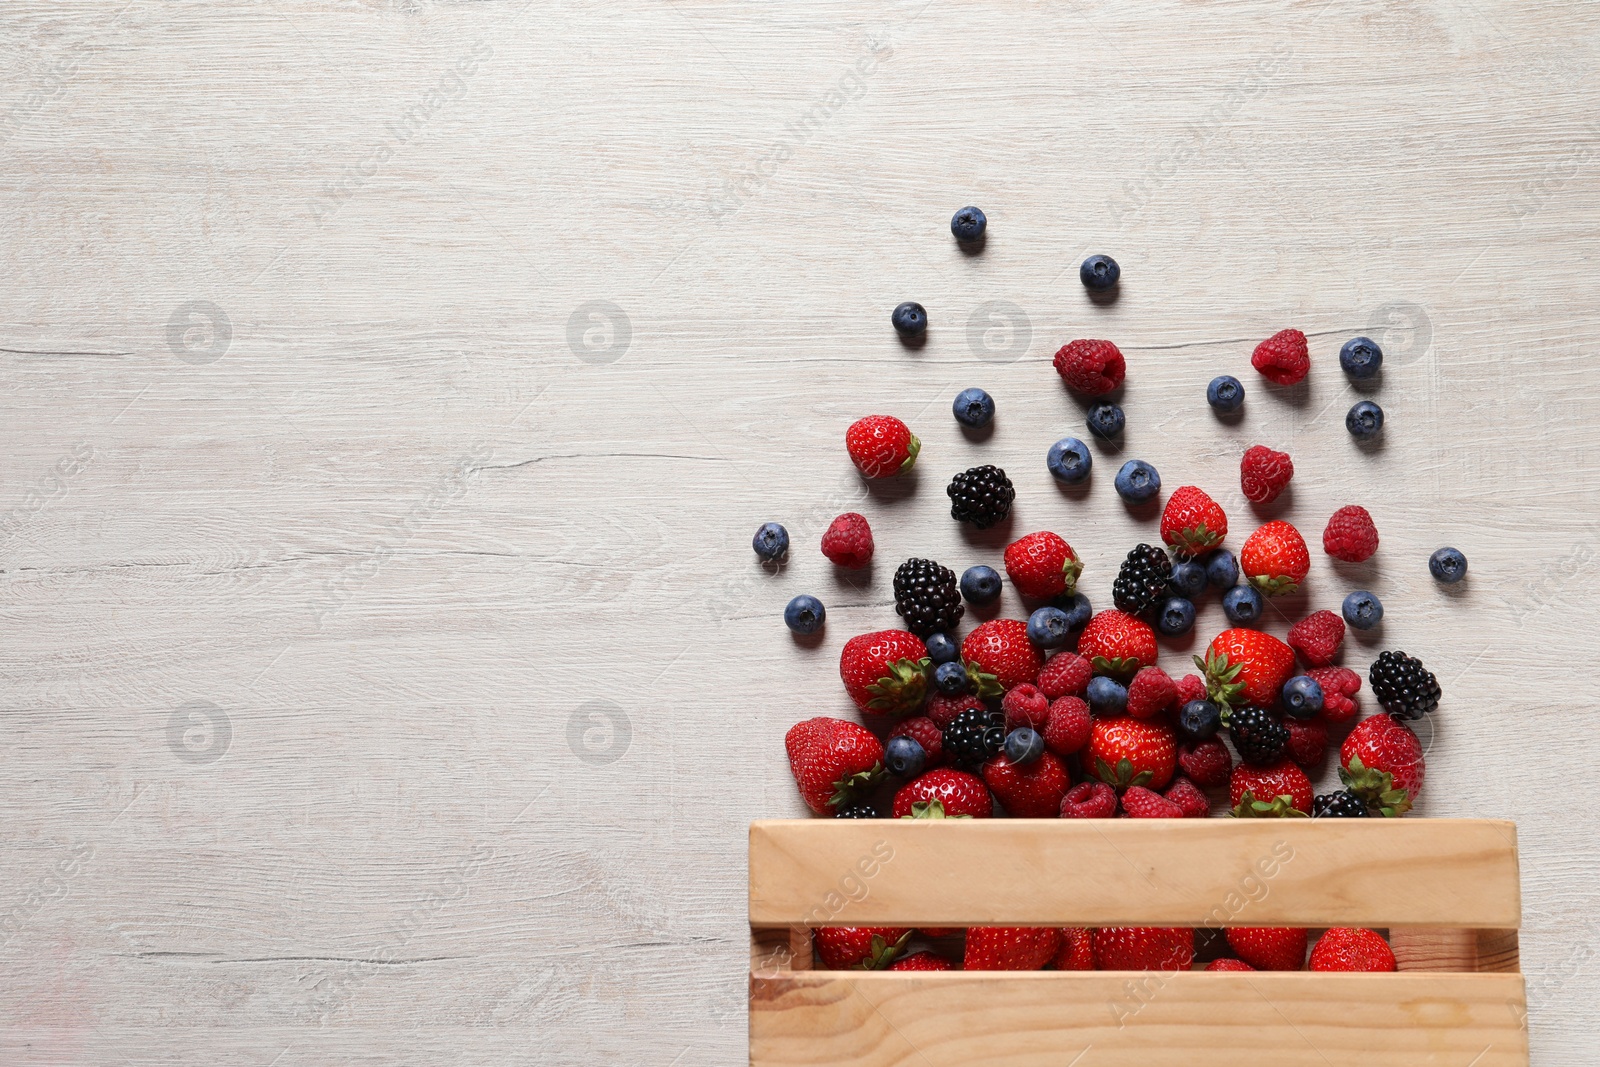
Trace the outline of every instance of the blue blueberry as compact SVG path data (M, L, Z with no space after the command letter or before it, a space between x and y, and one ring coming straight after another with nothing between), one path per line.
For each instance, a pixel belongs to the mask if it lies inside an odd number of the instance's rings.
M1244 401L1244 390L1241 382L1235 377L1228 375L1222 375L1213 379L1208 385L1206 395L1207 401L1214 410L1220 413L1230 413L1239 409Z
M752 544L756 555L764 561L772 561L781 558L789 549L789 536L784 526L774 522L767 522L760 526L754 536Z
M1067 436L1052 445L1047 455L1047 467L1052 476L1064 484L1078 484L1088 477L1092 464L1092 456L1088 448L1081 440Z
M1222 599L1222 607L1227 618L1233 625L1251 625L1259 619L1264 608L1264 598L1258 590L1249 585L1239 585L1229 590Z
M1463 553L1452 547L1443 547L1433 553L1429 560L1430 572L1435 579L1446 584L1453 584L1463 579L1466 575L1468 563Z
M953 414L957 422L964 426L972 428L980 428L987 425L993 419L995 412L995 405L991 396L984 390L977 388L967 388L956 395L952 406Z
M1207 581L1211 587L1221 590L1231 589L1237 584L1239 573L1237 561L1233 553L1225 549L1217 549L1207 558L1206 567Z
M1110 257L1096 254L1084 260L1080 267L1080 280L1087 289L1098 291L1109 290L1117 284L1120 277L1120 267L1115 260Z
M1294 718L1305 719L1312 718L1323 709L1325 697L1322 687L1315 679L1305 675L1299 675L1284 683L1281 692L1281 698L1285 713Z
M994 569L987 566L980 565L969 568L964 572L960 581L960 588L963 598L974 604L981 605L990 603L999 597L1001 590L1001 577Z
M960 649L959 644L946 634L936 633L925 639L925 645L930 660L935 664L941 664L958 660L960 655Z
M1045 747L1043 739L1039 733L1028 727L1019 727L1008 734L1005 741L1004 751L1008 761L1012 764L1020 766L1029 764L1037 760L1042 756Z
M1159 608L1156 620L1156 628L1165 636L1179 636L1187 632L1193 627L1195 619L1195 607L1191 600L1181 597L1171 597L1162 602Z
M1384 420L1384 413L1379 405L1369 400L1362 400L1352 406L1347 414L1345 422L1348 432L1359 439L1371 438L1381 431Z
M960 695L968 691L970 681L965 666L959 662L952 661L939 664L934 673L934 683L939 692L951 696Z
M1093 711L1103 717L1121 714L1125 710L1127 701L1127 691L1125 687L1109 677L1097 676L1090 679L1087 688L1087 697Z
M1185 703L1180 710L1177 720L1178 731L1189 740L1200 741L1215 736L1221 727L1221 715L1220 706L1208 699L1197 699Z
M1174 591L1180 596L1191 600L1198 596L1205 588L1207 583L1207 570L1205 566L1196 561L1188 560L1174 564L1169 582Z
M1091 619L1093 612L1089 599L1082 592L1077 592L1070 598L1058 603L1066 615L1069 630L1074 631L1082 629Z
M1381 621L1384 610L1380 600L1369 591L1360 590L1348 594L1342 603L1342 613L1345 620L1351 627L1360 630L1369 630Z
M1125 414L1118 405L1111 403L1099 403L1090 408L1087 414L1087 425L1091 434L1103 440L1110 440L1122 433L1125 425Z
M913 337L924 333L928 323L927 315L923 306L918 303L909 301L898 304L892 312L891 321L894 328L901 336Z
M826 611L823 604L817 598L807 595L800 595L793 598L785 608L784 617L785 623L791 631L802 636L814 634L824 625Z
M1381 368L1383 357L1382 350L1377 343L1366 337L1355 337L1345 343L1340 350L1339 358L1341 367L1345 374L1353 380L1362 380L1372 378Z
M892 774L898 777L907 778L915 777L921 773L926 763L926 753L921 744L913 738L908 736L891 737L884 746L884 766Z
M1030 616L1027 623L1027 635L1030 641L1039 648L1048 650L1057 648L1066 643L1072 632L1067 614L1059 608L1051 606L1037 608Z
M1135 504L1144 503L1156 497L1160 490L1161 482L1159 474L1154 467L1141 460L1128 460L1119 471L1115 479L1115 489L1125 501Z
M957 211L951 219L951 232L959 242L973 242L984 236L987 224L986 215L976 206L967 206Z

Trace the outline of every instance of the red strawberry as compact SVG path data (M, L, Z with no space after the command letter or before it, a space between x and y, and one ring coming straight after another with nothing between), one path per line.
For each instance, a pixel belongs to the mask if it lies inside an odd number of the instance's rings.
M1252 366L1272 382L1282 385L1294 385L1305 378L1309 370L1309 351L1306 335L1298 329L1284 329L1262 342L1255 348L1251 360Z
M1037 532L1026 535L1007 546L1004 553L1005 568L1015 587L1022 596L1035 599L1046 599L1073 595L1082 564L1069 544L1055 533Z
M889 971L948 971L952 969L951 963L943 957L931 951L923 950L901 958L889 966Z
M1055 971L1086 971L1094 969L1093 941L1093 933L1092 929L1076 928L1065 928L1060 931L1061 938L1060 945L1053 964Z
M1167 972L1189 970L1194 958L1194 930L1190 928L1129 927L1106 927L1094 931L1093 945L1096 967L1100 970L1157 970Z
M1011 762L1004 753L984 763L982 773L984 781L1009 815L1016 818L1058 818L1063 798L1071 784L1067 770L1058 757L1047 751L1034 761L1020 766Z
M1086 781L1073 786L1064 797L1060 811L1061 818L1112 818L1117 812L1117 795L1109 785L1099 781Z
M961 649L962 658L981 673L994 676L994 683L1002 690L1008 690L1025 682L1031 683L1036 679L1043 664L1040 654L1027 637L1026 622L1010 619L996 619L982 623L964 639Z
M1293 674L1295 663L1293 650L1281 641L1261 631L1245 628L1231 628L1217 635L1208 648L1205 659L1195 658L1196 665L1204 672L1210 697L1222 705L1248 704L1271 708L1275 705L1283 685Z
M1226 972L1231 971L1252 971L1256 969L1241 960L1228 958L1219 958L1208 963L1204 969L1208 971Z
M1127 713L1137 718L1154 718L1170 710L1176 705L1177 687L1170 677L1158 667L1151 666L1140 669L1129 685L1127 693Z
M1411 806L1422 786L1425 776L1424 754L1418 738L1404 723L1387 714L1377 714L1361 721L1344 740L1340 754L1342 767L1352 790L1384 808L1384 814L1401 814ZM1391 782L1382 781L1386 774Z
M982 700L970 693L954 696L950 696L935 692L928 699L924 710L926 714L940 730L946 728L955 717L963 711L974 709L986 711L986 705Z
M893 818L989 818L993 812L992 798L982 780L966 772L943 768L927 771L901 788L895 795L892 812Z
M1286 717L1284 721L1290 736L1286 751L1290 758L1302 767L1309 768L1320 764L1324 757L1328 740L1327 724L1315 719L1303 720Z
M1078 654L1090 661L1096 671L1120 675L1132 675L1142 667L1156 665L1158 649L1152 628L1140 619L1113 609L1106 609L1094 615L1081 633L1078 643Z
M1321 667L1309 670L1307 674L1319 683L1324 692L1325 700L1321 717L1329 722L1340 723L1354 717L1358 710L1354 695L1361 689L1362 679L1355 671L1344 667Z
M1225 930L1226 940L1239 957L1255 969L1269 971L1299 971L1305 963L1308 937L1305 928L1236 927Z
M1183 745L1179 753L1179 763L1184 773L1198 785L1208 788L1220 786L1228 782L1232 766L1232 755L1220 739L1214 737L1197 743Z
M1205 818L1210 816L1210 803L1205 793L1191 780L1180 775L1176 777L1162 795L1177 806L1185 818Z
M1287 636L1287 642L1309 666L1320 667L1328 666L1337 653L1345 635L1345 624L1340 616L1330 611L1320 610L1297 622L1290 630Z
M929 769L940 766L943 761L942 730L929 716L916 716L899 721L890 731L888 735L890 739L903 736L910 737L921 745L925 754L925 768Z
M872 733L857 723L819 716L792 727L786 739L792 770L804 801L816 814L831 814L834 808L847 805L856 794L875 784L882 775L883 746Z
M1396 960L1391 948L1383 938L1372 930L1357 928L1329 928L1319 939L1310 954L1309 970L1323 972L1392 972L1397 970Z
M1152 791L1141 786L1129 786L1121 798L1123 809L1130 818L1184 818L1184 811L1179 805Z
M1246 450L1241 461L1241 485L1244 495L1253 502L1264 504L1273 502L1288 485L1294 473L1293 461L1288 454L1272 450L1264 446L1258 445Z
M1048 719L1049 700L1037 686L1023 682L1007 692L1002 701L1002 709L1005 715L1006 728L1008 732L1022 725L1042 732Z
M1046 696L1052 700L1067 695L1082 696L1092 675L1092 666L1088 660L1077 654L1069 652L1060 652L1052 656L1040 672L1037 683Z
M1187 674L1177 680L1177 702L1179 707L1193 700L1205 699L1208 695L1204 679L1195 674Z
M1093 722L1085 763L1100 780L1119 788L1131 785L1142 785L1154 790L1162 789L1170 782L1176 766L1176 739L1171 727L1162 722L1123 717Z
M1330 518L1323 534L1323 547L1329 555L1346 562L1362 562L1371 557L1379 546L1379 536L1370 514L1365 508L1353 505L1339 508Z
M974 927L968 929L962 970L1040 970L1055 957L1060 943L1060 934L1057 929L1045 927Z
M814 942L824 967L829 970L862 969L874 970L887 968L901 952L911 933L910 928L868 927L819 927L814 932Z
M1091 710L1084 700L1076 696L1063 696L1050 703L1046 724L1042 733L1047 748L1058 755L1065 756L1080 751L1088 741L1092 724Z
M1164 508L1160 523L1160 530L1163 541L1176 553L1198 554L1215 547L1224 540L1228 529L1226 513L1207 493L1195 486L1181 486L1172 493Z
M849 569L865 568L871 561L875 546L871 529L866 519L858 513L846 513L836 517L822 537L821 548L823 555L836 565Z
M882 630L851 638L845 645L840 657L840 674L850 696L861 711L879 714L905 714L921 707L928 692L927 677L929 662L925 645L918 637L904 630Z
M858 420L848 428L846 438L847 449L855 466L868 478L883 478L907 471L912 467L920 449L920 441L901 420L891 416L873 415Z
M1125 373L1124 357L1113 343L1102 340L1074 340L1065 345L1054 355L1054 366L1063 381L1073 390L1086 396L1099 396L1113 391L1123 380Z
M1264 594L1273 596L1295 592L1308 573L1310 563L1309 554L1303 538L1294 526L1282 520L1274 520L1257 529L1246 541L1240 552L1239 562L1242 573Z
M1271 807L1279 797L1288 798L1285 807L1309 816L1313 797L1313 788L1309 779L1301 768L1287 758L1267 767L1260 767L1242 763L1233 768L1230 780L1230 801L1238 815L1240 807L1247 809L1241 814L1262 814L1267 812L1249 810L1250 805L1245 801L1245 793L1250 794L1251 801Z

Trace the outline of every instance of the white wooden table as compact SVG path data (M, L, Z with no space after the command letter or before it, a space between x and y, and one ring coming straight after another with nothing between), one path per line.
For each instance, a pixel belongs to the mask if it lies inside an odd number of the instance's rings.
M1335 506L1364 503L1383 531L1373 563L1337 571L1319 550L1300 613L1365 585L1386 601L1383 631L1346 645L1349 664L1393 646L1422 657L1444 682L1421 814L1508 816L1520 821L1534 1062L1577 1067L1600 1057L1593 637L1600 522L1595 506L1600 11L1583 2L1048 3L751 5L287 0L10 2L0 17L5 277L0 289L0 620L0 1063L33 1064L740 1064L745 1056L744 832L749 819L801 813L780 740L801 716L847 711L835 657L850 634L893 624L889 577L906 555L997 565L1003 537L963 535L949 519L943 484L959 468L996 461L1019 488L1013 533L1055 528L1087 559L1083 588L1106 604L1117 559L1156 525L1120 505L1109 480L1129 456L1216 492L1243 537L1256 521L1237 489L1237 455L1252 442L1289 449L1299 472L1281 513L1315 536ZM1059 492L1043 469L1047 445L1084 424L1047 364L1056 346L1079 335L1116 339L1130 359L1123 452L1099 449L1088 493ZM869 411L903 416L925 442L915 477L865 492L840 447L844 426ZM1385 346L1383 445L1360 450L1340 425L1354 398L1334 353L1360 332ZM1310 386L1276 393L1248 369L1254 341L1292 324L1314 341ZM836 578L815 545L842 510L863 510L877 528L879 559L868 579ZM948 415L953 393L983 385L1000 406L992 437L968 440ZM829 604L826 639L802 647L781 626L782 604L804 590ZM1120 300L1094 306L1074 275L1088 252L1114 254L1125 268ZM1246 381L1247 417L1225 426L1203 404L1204 383L1226 371ZM786 522L796 546L780 574L755 563L749 536L767 518ZM948 216L969 202L989 212L988 247L968 258L949 239ZM927 347L902 349L887 316L905 298L929 308ZM1467 551L1472 575L1452 591L1428 578L1426 556L1444 543ZM1196 630L1221 628L1214 600Z

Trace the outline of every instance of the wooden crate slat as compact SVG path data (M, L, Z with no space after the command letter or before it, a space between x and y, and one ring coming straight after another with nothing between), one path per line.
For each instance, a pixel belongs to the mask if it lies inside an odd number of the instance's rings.
M755 822L750 829L750 920L753 925L1196 925L1399 926L1515 929L1521 924L1515 824L1498 820L995 820L974 821L810 820Z
M1081 1062L1099 1067L1146 1067L1154 1063L1206 1067L1236 1067L1240 1063L1270 1063L1277 1067L1312 1067L1361 1062L1397 1067L1449 1064L1477 1067L1527 1067L1523 978L1504 974L1250 974L1187 972L1162 976L1112 972L941 973L794 972L751 976L750 1057L751 1067L967 1067L975 1063L1003 1063L1010 1067L1064 1067Z

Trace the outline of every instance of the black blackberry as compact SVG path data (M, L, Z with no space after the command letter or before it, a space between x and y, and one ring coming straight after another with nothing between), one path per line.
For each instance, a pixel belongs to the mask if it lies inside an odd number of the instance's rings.
M1139 614L1165 597L1172 574L1172 564L1164 549L1147 544L1138 544L1127 556L1121 566L1113 587L1113 599L1117 609L1128 614Z
M1415 720L1436 709L1441 695L1441 690L1435 675L1424 667L1420 660L1408 656L1402 651L1382 651L1371 665L1369 679L1373 693L1385 710L1401 718Z
M1229 713L1230 737L1244 762L1263 765L1275 762L1282 756L1290 738L1288 728L1264 708L1250 704L1231 709Z
M904 620L907 629L920 637L928 637L936 633L954 633L964 614L964 607L955 572L931 560L913 557L897 567L893 581L896 611Z
M1009 514L1015 495L1014 487L1002 469L992 465L984 465L966 470L954 476L947 487L947 494L952 502L950 515L957 520L970 522L979 529L986 529L1004 520Z
M1364 800L1348 790L1342 790L1331 793L1314 796L1312 817L1317 818L1364 818L1369 816L1367 806Z
M959 766L974 767L994 757L1002 750L1005 740L1004 720L1001 712L972 708L958 714L942 732L943 750L949 753Z
M854 819L868 819L880 817L878 811L869 804L856 804L841 809L836 812L835 818Z

